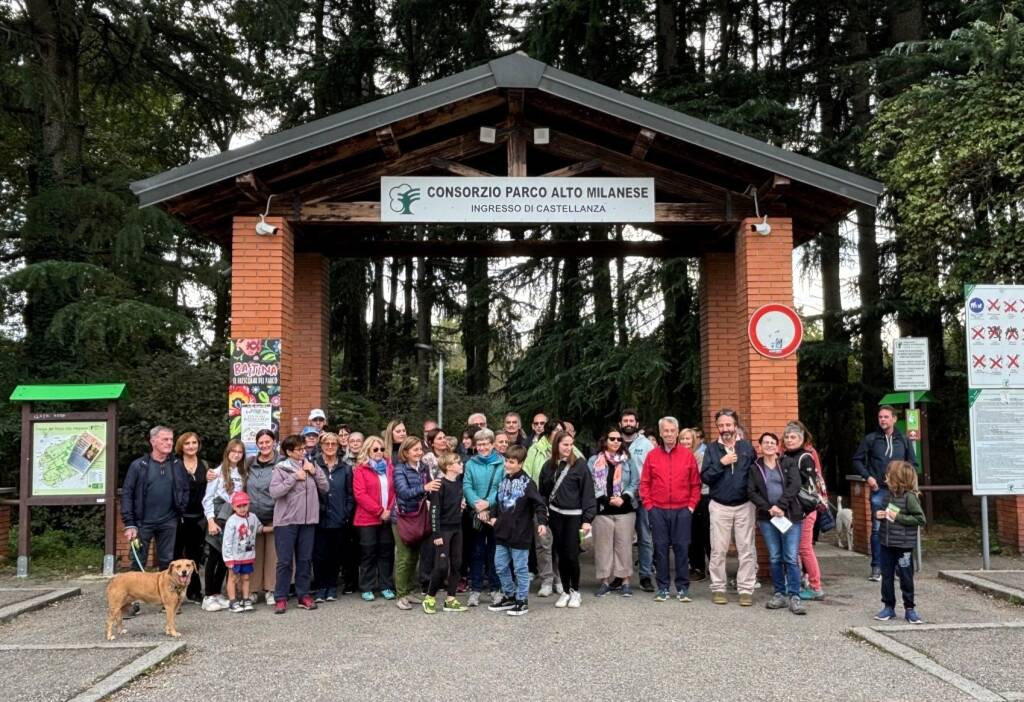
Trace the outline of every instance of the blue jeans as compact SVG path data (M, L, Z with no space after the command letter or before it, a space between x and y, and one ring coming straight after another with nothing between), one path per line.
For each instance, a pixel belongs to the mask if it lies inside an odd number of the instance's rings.
M478 531L473 529L473 540L470 565L470 590L478 592L483 591L485 574L486 574L489 586L489 591L499 591L500 583L494 569L495 555L495 544L493 527L485 526Z
M296 595L300 599L310 593L311 579L311 564L316 528L315 524L274 525L275 547L277 558L275 593L275 598L283 600L287 598L292 576L292 565L294 560L295 566L294 572L296 591Z
M669 548L673 550L675 562L675 586L678 594L688 593L689 583L689 575L688 554L692 523L692 513L686 507L679 509L667 509L653 508L648 512L653 539L657 583L659 591L669 591Z
M510 597L514 596L517 601L523 602L527 601L530 581L529 576L529 549L517 549L504 545L498 544L495 549L494 566L501 581L501 590L504 595Z
M759 527L769 552L770 570L775 593L786 595L790 597L799 596L801 584L801 577L798 559L798 553L802 528L802 522L794 522L784 535L769 521L758 521Z
M880 567L882 576L881 585L881 591L882 601L885 606L891 608L895 608L895 577L899 578L903 602L905 609L914 609L913 553L911 549L895 548L882 545L880 549Z
M147 562L150 539L156 539L156 561L159 569L164 570L169 566L174 557L174 549L179 521L178 516L159 524L143 524L138 527L138 538L141 543L138 554L139 560L144 567ZM132 559L131 568L136 570L140 569L137 563Z
M880 486L878 490L870 493L871 515L872 523L871 546L871 569L881 568L879 536L880 521L875 518L875 513L886 508L890 500L890 494L887 488Z
M641 578L648 578L652 576L653 564L653 543L648 512L642 504L638 504L636 514L636 524L639 574Z

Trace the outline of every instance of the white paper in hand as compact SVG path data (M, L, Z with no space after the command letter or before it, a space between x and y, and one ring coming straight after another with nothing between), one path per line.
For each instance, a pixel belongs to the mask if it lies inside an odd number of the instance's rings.
M778 516L771 519L771 523L784 535L792 526L792 522L784 516Z

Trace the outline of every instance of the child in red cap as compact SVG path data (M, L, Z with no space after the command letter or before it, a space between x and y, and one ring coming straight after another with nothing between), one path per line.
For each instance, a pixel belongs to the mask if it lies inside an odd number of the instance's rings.
M224 528L222 552L224 561L229 570L227 589L230 601L229 612L236 613L254 610L249 591L250 574L254 571L256 534L264 529L258 518L249 512L249 498L245 491L233 493L231 500L233 513L228 519ZM241 585L241 600L235 599L239 592L239 580Z

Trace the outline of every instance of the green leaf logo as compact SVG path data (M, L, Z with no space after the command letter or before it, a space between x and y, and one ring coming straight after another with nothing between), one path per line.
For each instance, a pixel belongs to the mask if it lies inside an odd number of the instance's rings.
M393 212L403 215L412 215L411 205L420 199L420 189L411 186L407 184L401 184L394 187L388 192L391 199L390 206Z

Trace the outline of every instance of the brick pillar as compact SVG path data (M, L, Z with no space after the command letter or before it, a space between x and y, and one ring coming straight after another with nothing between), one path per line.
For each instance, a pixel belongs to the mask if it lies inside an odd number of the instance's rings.
M121 509L121 498L119 494L115 499L115 572L132 570L134 561L127 541L124 535L124 526ZM156 570L156 543L154 538L150 544L145 565L147 570L152 571Z
M791 220L787 218L768 219L773 231L767 236L758 235L751 227L759 220L747 219L742 222L736 234L735 267L736 302L731 323L738 355L738 412L752 442L765 430L781 434L787 421L798 417L797 374L797 358L795 354L783 359L772 359L761 356L748 341L747 328L750 318L759 307L771 303L793 305L792 262L793 237Z
M314 408L323 408L326 412L329 368L329 319L328 315L329 277L328 261L322 254L316 253L295 254L294 293L294 307L295 331L298 339L292 355L293 361L292 390L289 401L287 414L282 413L282 428L287 427L289 432L298 432L306 424L309 411Z
M699 292L700 317L702 414L705 436L710 439L717 436L714 420L714 413L723 407L737 408L739 396L737 344L743 340L734 323L736 306L735 259L731 253L710 253L703 256L700 263Z
M294 430L290 423L290 412L295 405L293 372L297 347L293 334L295 265L294 236L289 223L280 217L268 217L267 222L279 228L277 234L270 236L257 235L254 228L259 218L248 216L235 216L233 222L232 246L231 315L231 338L281 338L280 370L282 435Z
M1018 496L1000 496L995 498L998 532L998 537L1001 545L1014 553L1024 554L1024 497Z
M850 507L853 514L853 540L854 550L862 554L871 555L871 546L870 542L872 527L870 496L871 491L866 482L851 479L850 483L851 493L851 502Z
M12 506L8 505L0 505L0 561L6 559L10 553L9 545L10 533L12 522Z

